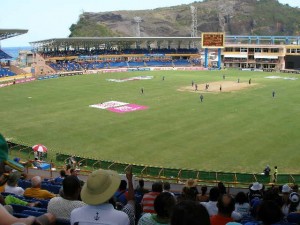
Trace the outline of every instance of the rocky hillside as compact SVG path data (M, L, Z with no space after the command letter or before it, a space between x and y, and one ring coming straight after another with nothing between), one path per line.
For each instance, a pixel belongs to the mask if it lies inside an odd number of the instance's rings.
M281 4L276 0L204 0L200 2L195 1L194 3L187 5L185 4L173 7L159 8L151 10L127 11L97 12L99 13L84 12L80 15L77 23L71 25L70 30L71 32L70 37L82 37L137 36L137 18L140 17L140 36L144 37L151 36L191 36L191 27L192 23L191 6L197 7L197 24L198 36L203 32L216 32L225 31L226 34L239 35L300 35L300 9Z

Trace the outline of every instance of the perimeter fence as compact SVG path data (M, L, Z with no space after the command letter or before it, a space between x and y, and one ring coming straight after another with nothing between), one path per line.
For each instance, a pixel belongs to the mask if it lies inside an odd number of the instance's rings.
M207 171L183 168L173 168L161 167L146 165L131 164L120 162L103 160L95 158L88 158L57 152L52 152L51 156L46 154L44 156L44 160L53 164L60 165L62 166L68 164L71 157L76 161L79 166L82 173L89 173L94 170L101 169L110 169L116 171L121 174L124 174L131 166L133 174L137 177L150 180L164 180L175 183L184 183L189 179L195 179L198 183L213 184L220 182L235 187L244 187L256 182L266 185L270 185L274 184L272 175L267 176L263 174L233 172L215 171ZM27 158L29 160L34 158L34 154L32 148L26 145L8 142L11 155ZM280 185L288 183L291 184L300 184L300 174L278 174L275 185Z

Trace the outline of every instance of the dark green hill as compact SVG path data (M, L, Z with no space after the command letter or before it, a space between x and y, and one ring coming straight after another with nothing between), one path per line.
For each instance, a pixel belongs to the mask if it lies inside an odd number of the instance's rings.
M281 4L276 0L205 0L201 2L196 1L192 4L161 8L150 10L124 11L100 12L97 13L85 12L80 15L77 23L71 25L70 30L71 32L70 37L98 36L136 36L136 25L134 17L141 17L140 32L142 37L153 36L191 36L191 29L192 19L190 6L197 6L197 21L198 35L202 32L217 32L224 31L228 34L237 35L300 35L300 9Z

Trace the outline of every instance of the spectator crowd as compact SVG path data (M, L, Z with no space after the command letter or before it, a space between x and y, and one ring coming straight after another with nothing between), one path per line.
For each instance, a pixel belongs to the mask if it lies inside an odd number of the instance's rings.
M91 173L85 182L79 179L75 170L70 171L62 170L57 178L43 180L40 176L35 176L30 179L31 187L23 188L19 185L21 179L20 174L6 167L0 179L0 203L0 225L17 223L28 224L92 224L141 225L167 224L174 225L234 225L241 224L245 225L300 224L300 210L298 189L297 185L286 184L282 186L272 186L268 188L257 182L250 185L248 190L239 192L234 195L227 193L227 189L221 181L218 185L209 188L203 184L200 188L195 180L189 178L180 193L173 193L170 182L153 182L150 190L144 188L144 179L138 180L138 185L134 188L132 171L128 170L124 179L114 171L100 169ZM53 193L43 188L46 183L60 185L59 193Z

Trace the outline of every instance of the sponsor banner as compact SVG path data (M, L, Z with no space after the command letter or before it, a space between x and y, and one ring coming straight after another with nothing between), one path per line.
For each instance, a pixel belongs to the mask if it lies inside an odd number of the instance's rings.
M60 77L57 75L50 75L46 76L42 76L38 77L38 80L43 80L56 78Z
M6 83L0 84L0 88L8 86L13 85L13 82L8 82L10 83Z
M127 70L128 72L141 71L150 71L150 68L128 68Z
M90 107L95 108L104 109L116 107L126 105L130 103L126 103L117 101L110 101L108 102L100 103L98 104L90 105Z
M186 71L193 71L208 70L207 68L201 67L153 67L155 68L151 68L151 70L160 71L167 70L171 70Z
M164 54L144 54L144 56L149 57L162 57L166 55Z
M173 67L154 67L153 70L158 71L171 70L173 70Z
M16 80L16 84L30 82L35 80L37 78L32 77L30 78L25 78Z
M144 110L148 108L147 106L143 106L134 104L128 104L123 106L112 108L108 108L108 110L114 112L119 113L134 112L132 111Z
M80 59L91 60L93 60L98 59L98 55L91 55L93 56L85 55L81 55L77 57Z
M26 78L15 80L15 85L16 84L18 84L30 82L35 80L37 78L32 77L30 78ZM10 81L12 82L4 83L0 84L0 88L12 85L14 84L14 82Z
M240 70L245 71L250 71L263 72L263 70L261 69L247 68L243 68Z
M102 71L97 70L86 70L85 73L88 74L95 74Z

